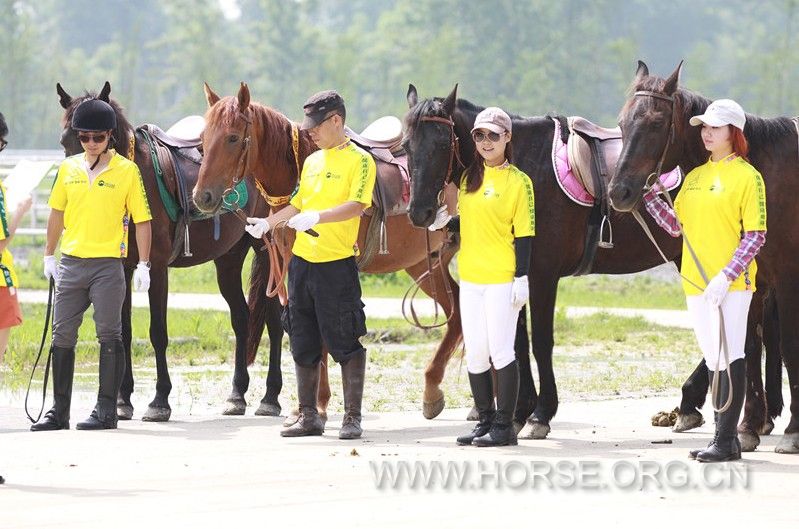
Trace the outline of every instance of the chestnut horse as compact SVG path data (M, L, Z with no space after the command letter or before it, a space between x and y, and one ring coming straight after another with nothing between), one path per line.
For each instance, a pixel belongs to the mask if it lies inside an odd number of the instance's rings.
M286 197L291 194L298 182L299 170L307 156L318 149L305 131L297 131L297 125L278 112L251 100L249 88L242 82L237 97L219 97L205 84L205 92L209 106L203 138L204 158L193 199L201 211L212 212L219 208L224 192L231 187L235 177L250 177L256 179L270 197ZM431 248L441 253L441 260L446 280L438 273L434 274L433 281L422 281L422 289L439 303L446 314L450 315L443 340L425 371L425 386L423 396L423 413L428 419L437 416L444 408L444 394L440 387L447 363L461 339L461 325L458 304L458 286L449 275L447 266L455 250L445 243L443 234L433 233L431 237ZM379 274L405 270L414 280L427 271L426 231L413 227L406 215L388 217L386 225L388 236L388 255L376 254L362 272ZM320 412L325 413L329 397L329 387L324 367L318 402ZM364 216L360 225L358 246L364 248L369 218ZM447 286L453 291L454 304L450 302L444 291ZM293 133L297 133L296 158L293 144ZM265 281L265 271L261 276Z
M278 301L266 299L260 289L250 288L250 308L242 293L241 272L245 257L254 240L244 232L242 221L230 214L219 216L218 239L214 237L214 219L191 221L189 232L193 256L185 258L181 252L171 264L175 225L168 216L160 196L149 148L139 132L135 132L117 102L109 97L111 87L107 81L100 93L88 93L73 99L58 83L57 90L63 109L61 142L68 157L83 151L76 133L70 126L72 114L77 106L86 99L98 98L112 105L117 115L117 128L113 133L119 154L129 156L129 148L133 142L133 159L140 169L152 213L151 284L148 292L150 312L150 340L155 353L157 372L156 394L142 418L147 421L167 421L172 412L168 400L172 386L167 367L166 350L168 342L167 323L168 267L190 267L213 260L216 268L218 286L230 309L231 322L236 339L233 387L223 414L242 415L247 407L244 399L249 383L246 358L257 350L266 319L270 340L270 360L265 393L256 415L279 415L281 410L277 399L283 385L280 365L282 330L280 323L280 309ZM138 259L134 227L131 222L128 255L124 262L126 281L126 295L122 311L123 342L126 350L126 368L117 404L119 419L132 419L133 409L130 399L134 384L131 360L131 278ZM264 215L268 208L254 187L250 185L247 209L249 215ZM252 266L261 270L268 265L259 251ZM174 177L166 174L167 185L174 194Z
M768 118L747 115L745 134L750 145L749 157L753 165L762 175L766 188L768 224L767 241L758 256L757 294L770 288L775 293L779 345L788 374L791 396L789 424L775 450L784 453L799 453L799 304L797 281L799 275L799 238L796 227L796 219L799 214L796 198L799 194L799 169L797 121L786 117ZM682 64L666 79L650 75L646 64L639 62L631 93L620 114L620 124L624 138L624 145L615 174L608 190L613 207L625 213L638 207L649 174L660 165L665 171L678 165L687 172L706 162L709 156L701 140L700 127L689 126L690 117L703 113L711 101L705 97L678 86ZM747 333L747 400L744 419L739 427L739 437L745 449L753 450L759 441L758 433L765 421L766 408L770 416L775 410L772 400L782 406L781 386L768 391L768 409L764 403L760 367L760 338L751 324L752 310ZM753 299L752 306L756 312L759 308ZM770 378L767 361L767 386Z
M555 128L553 117L513 117L512 143L516 165L533 180L536 200L536 235L533 240L530 274L531 295L530 299L533 352L539 370L540 392L536 397L531 376L527 382L525 373L521 369L520 394L516 420L523 420L525 394L536 403L534 412L527 420L530 429L523 436L535 439L545 438L550 430L549 423L557 410L558 400L552 361L554 308L559 278L572 274L582 257L589 209L571 202L558 186L552 165L551 150ZM453 161L461 160L467 167L475 157L475 147L470 132L476 116L483 108L456 97L457 86L447 98L437 98L419 101L415 86L410 84L408 94L409 111L406 116L406 148L411 160L412 188L409 214L416 226L429 226L438 206L438 196L446 180L458 182L463 168ZM616 243L613 249L598 249L591 273L624 274L648 269L661 263L661 258L631 216L614 213L611 217ZM707 369L702 363L685 385L691 387L692 409L700 417L691 427L698 426L702 419L696 408L702 405L707 391ZM672 239L660 229L652 229L667 258L679 262L681 247L679 240ZM556 116L562 125L563 142L568 140L564 117ZM459 156L451 148L453 135L458 140ZM646 216L650 228L656 224Z

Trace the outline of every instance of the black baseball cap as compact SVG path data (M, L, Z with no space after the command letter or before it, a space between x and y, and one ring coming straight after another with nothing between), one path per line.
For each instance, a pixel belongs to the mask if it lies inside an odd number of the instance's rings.
M325 90L314 94L307 100L303 106L305 116L300 128L306 130L315 127L324 121L327 116L331 111L338 110L346 111L343 98L334 90Z

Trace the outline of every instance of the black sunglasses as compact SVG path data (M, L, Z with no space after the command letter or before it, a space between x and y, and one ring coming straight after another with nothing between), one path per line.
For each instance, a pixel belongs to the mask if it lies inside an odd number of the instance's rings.
M104 142L108 136L108 133L96 134L89 134L79 133L78 137L81 143L88 143L91 141L98 144Z
M475 142L478 143L482 142L484 139L488 138L492 142L499 142L501 135L495 132L491 132L485 133L481 131L476 131L471 134Z

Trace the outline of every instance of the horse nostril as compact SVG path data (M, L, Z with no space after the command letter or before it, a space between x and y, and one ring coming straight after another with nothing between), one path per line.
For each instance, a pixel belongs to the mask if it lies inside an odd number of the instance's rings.
M205 191L202 195L202 201L203 205L207 205L206 206L210 204L212 200L212 195L209 191Z

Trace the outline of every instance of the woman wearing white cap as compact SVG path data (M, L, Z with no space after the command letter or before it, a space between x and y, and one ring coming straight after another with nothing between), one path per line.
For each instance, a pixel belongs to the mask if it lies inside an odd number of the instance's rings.
M713 102L702 115L690 118L691 126L702 126L701 137L710 155L708 162L692 170L687 176L675 200L673 211L651 190L644 197L646 208L662 228L675 238L684 232L683 255L681 269L688 307L698 341L710 371L711 386L717 377L718 397L713 406L723 408L717 413L715 436L705 450L692 450L689 456L703 462L727 461L741 459L741 447L737 437L737 427L746 389L744 351L748 311L754 290L757 267L754 259L766 240L766 209L765 188L761 174L747 161L748 145L743 131L747 117L740 105L728 98ZM723 317L726 348L720 342L720 312ZM692 250L709 280L706 287L699 268L691 255ZM729 400L728 409L722 407Z
M519 375L513 347L518 314L529 299L528 273L532 239L535 229L534 195L531 179L512 164L511 117L498 107L490 107L477 114L472 132L476 151L474 161L463 174L459 183L458 206L460 215L451 219L444 206L429 229L434 230L445 227L460 232L461 240L458 264L460 279L460 305L468 374L479 421L471 433L457 438L457 443L463 445L492 446L517 445L513 421L519 386ZM496 373L496 408L491 370L492 363Z

